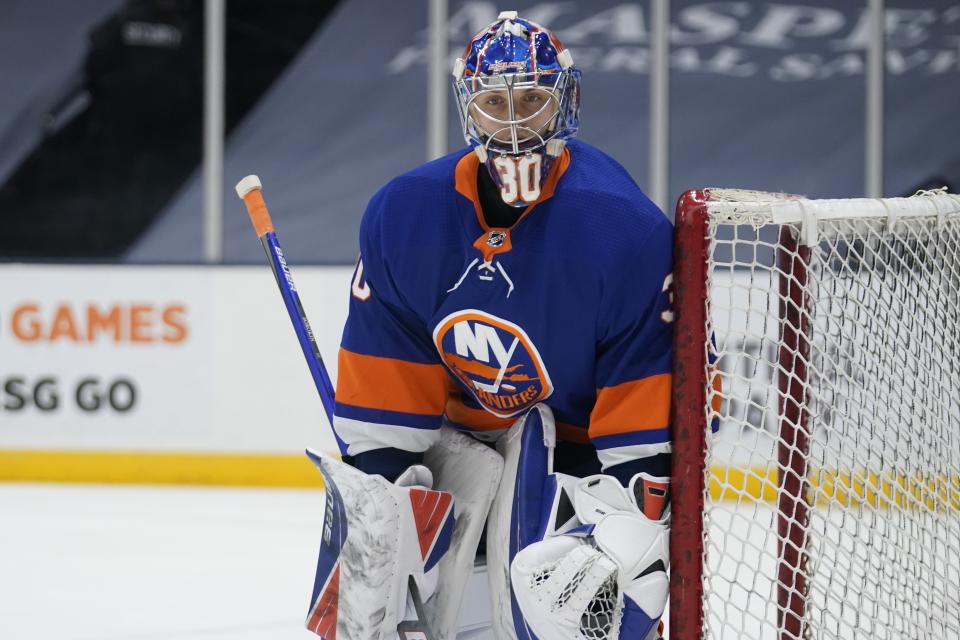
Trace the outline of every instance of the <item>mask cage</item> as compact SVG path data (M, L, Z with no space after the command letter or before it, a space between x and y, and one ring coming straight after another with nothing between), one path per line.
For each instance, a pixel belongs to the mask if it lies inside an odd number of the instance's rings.
M575 135L579 127L579 90L580 72L574 68L561 71L503 74L483 76L467 76L455 81L454 86L459 114L465 139L474 147L481 146L490 154L504 154L517 155L543 149L551 139L566 140ZM515 99L517 89L542 89L551 97L540 109L529 115L517 117ZM505 90L509 110L505 119L490 115L477 104L477 100L491 92ZM528 125L550 107L556 107L556 114L536 130ZM475 110L480 111L487 120L500 127L489 133L474 117Z

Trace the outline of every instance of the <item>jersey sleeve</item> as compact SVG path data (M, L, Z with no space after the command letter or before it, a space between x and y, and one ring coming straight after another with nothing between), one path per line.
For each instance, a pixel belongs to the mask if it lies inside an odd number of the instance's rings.
M590 418L588 433L604 470L619 465L629 467L636 461L671 452L669 424L672 382L671 378L673 322L670 294L672 262L672 226L664 216L654 224L643 240L630 250L620 250L621 257L614 257L615 268L610 271L604 283L597 347L596 373L597 397Z
M349 311L339 350L334 429L346 446L346 453L352 456L379 449L397 449L408 452L423 452L438 439L447 392L448 376L427 334L424 323L405 301L383 241L383 218L394 206L386 188L372 198L361 224L360 235L361 254L351 284Z

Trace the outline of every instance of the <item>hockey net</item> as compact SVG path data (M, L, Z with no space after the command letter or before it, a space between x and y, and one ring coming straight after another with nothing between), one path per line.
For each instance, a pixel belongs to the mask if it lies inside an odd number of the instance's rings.
M678 205L676 223L675 292L674 457L670 637L674 640L698 638L960 638L960 197L940 191L883 200L808 200L790 195L726 190L705 190L685 193Z

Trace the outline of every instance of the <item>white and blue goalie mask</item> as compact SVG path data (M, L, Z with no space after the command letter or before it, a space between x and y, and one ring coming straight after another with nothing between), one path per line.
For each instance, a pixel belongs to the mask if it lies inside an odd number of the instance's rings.
M470 41L463 56L456 61L454 72L454 88L464 136L484 164L499 187L504 201L514 206L525 207L539 198L542 184L556 158L562 153L566 141L576 135L579 128L579 96L580 72L573 67L572 57L552 32L537 24L517 17L515 12L503 12L497 20Z

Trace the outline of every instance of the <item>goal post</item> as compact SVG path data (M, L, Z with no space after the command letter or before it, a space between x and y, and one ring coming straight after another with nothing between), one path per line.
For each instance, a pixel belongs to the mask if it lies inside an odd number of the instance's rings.
M675 333L670 640L702 638L960 638L960 197L938 191L891 199L808 200L795 195L706 188L685 193L678 202L675 237Z

